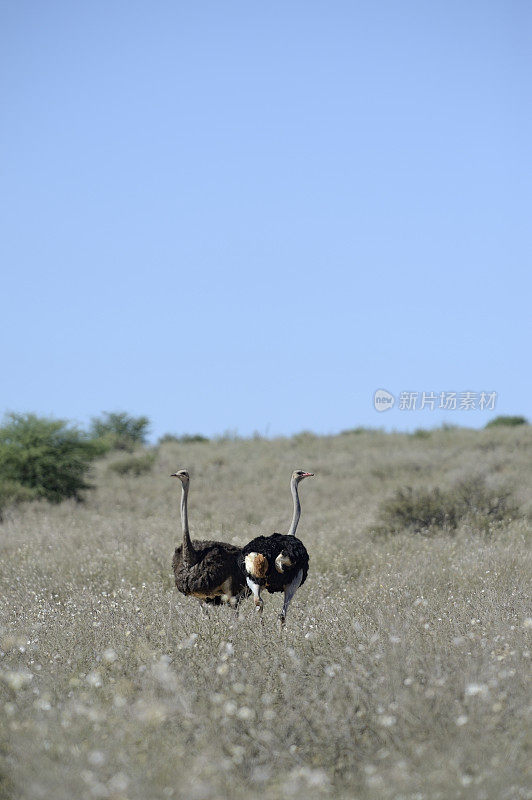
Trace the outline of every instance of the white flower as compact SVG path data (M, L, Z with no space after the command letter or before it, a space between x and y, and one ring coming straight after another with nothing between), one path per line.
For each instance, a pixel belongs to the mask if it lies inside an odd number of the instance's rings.
M101 798L101 800L104 800L109 797L109 791L103 783L99 782L96 782L91 785L90 792L93 797L97 798Z
M114 663L117 659L117 655L113 648L108 647L110 648L107 648L103 651L102 656L103 660L108 663Z
M326 787L329 785L330 781L325 771L318 769L314 769L304 766L291 770L290 777L297 780L303 780L310 787L317 787L315 788Z
M113 701L114 706L118 708L124 707L127 703L127 702L126 698L121 695L118 694L114 696Z
M396 717L393 715L384 715L379 718L379 722L381 726L387 727L391 727L396 724Z
M455 723L458 727L464 726L468 722L468 718L467 715L461 715L456 718Z
M93 766L100 766L104 764L106 759L103 751L95 750L88 754L88 759L89 763Z
M136 703L135 712L137 717L140 721L154 726L163 723L167 717L167 708L163 704L155 702L148 702L140 700Z
M271 771L269 767L265 766L255 767L252 771L251 777L251 781L255 783L262 783L270 779L271 775Z
M238 711L237 715L239 719L246 721L253 719L256 713L250 707L242 706Z
M114 793L124 793L127 789L129 784L129 780L127 776L123 773L119 772L114 775L110 780L108 784L109 789Z
M152 674L162 687L169 691L176 691L178 687L178 682L177 677L174 672L169 668L167 656L162 656L157 663L153 664L151 668Z
M92 670L86 677L86 682L91 686L95 688L102 688L102 679L100 673L96 670Z
M198 633L192 633L191 635L181 641L178 646L179 649L188 649L194 647L198 639Z
M7 671L0 674L0 679L10 687L14 691L18 691L28 685L32 681L34 676L31 672L24 670L20 671Z
M465 689L465 696L471 697L479 695L486 695L488 692L488 687L484 684L470 683Z

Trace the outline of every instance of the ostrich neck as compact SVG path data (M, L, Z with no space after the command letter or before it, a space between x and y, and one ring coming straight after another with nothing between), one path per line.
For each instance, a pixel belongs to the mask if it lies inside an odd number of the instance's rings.
M186 564L190 566L196 564L196 552L194 548L190 537L188 523L188 512L187 507L188 489L188 485L182 484L181 511L181 516L183 535L183 559Z
M298 487L296 479L292 479L291 484L291 490L293 498L294 506L292 521L287 535L295 535L299 520L300 516L300 503L298 493Z

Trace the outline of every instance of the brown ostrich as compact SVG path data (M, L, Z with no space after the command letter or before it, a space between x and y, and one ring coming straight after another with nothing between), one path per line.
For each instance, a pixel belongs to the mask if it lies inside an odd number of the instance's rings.
M202 540L192 541L189 534L187 503L190 478L188 472L183 469L171 474L182 482L181 515L183 537L183 543L175 549L172 563L177 589L186 596L191 595L205 602L220 605L225 599L233 604L237 603L240 595L246 590L245 578L239 570L237 560L242 548L225 542Z

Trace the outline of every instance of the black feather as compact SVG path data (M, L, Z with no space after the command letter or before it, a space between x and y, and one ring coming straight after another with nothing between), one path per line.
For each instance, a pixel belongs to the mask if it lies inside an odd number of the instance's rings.
M304 570L300 587L305 581L308 573L309 557L307 550L301 541L294 536L275 533L270 536L260 536L255 538L242 549L238 557L238 565L242 574L265 588L271 593L284 591L285 587L290 584L300 570ZM245 558L251 552L260 553L268 559L268 572L264 578L257 578L246 571ZM281 553L285 554L290 558L291 566L287 566L282 573L278 572L275 565L275 560Z
M220 588L229 578L230 582L230 595L235 597L247 588L243 577L239 569L237 560L240 553L240 548L225 542L194 540L193 545L196 552L197 563L193 565L186 565L183 561L182 544L175 549L172 563L176 585L179 591L186 595L193 595L219 605L223 592Z

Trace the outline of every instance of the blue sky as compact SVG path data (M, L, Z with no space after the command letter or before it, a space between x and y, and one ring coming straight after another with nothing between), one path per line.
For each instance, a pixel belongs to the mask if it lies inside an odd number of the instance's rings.
M531 58L532 6L527 2L312 2L46 2L3 3L0 28L2 123L0 127L3 409L51 414L85 423L103 410L124 410L152 418L154 436L174 432L289 434L306 428L327 433L363 424L408 430L442 423L483 426L493 411L374 411L373 391L498 391L497 413L532 414L531 345Z

